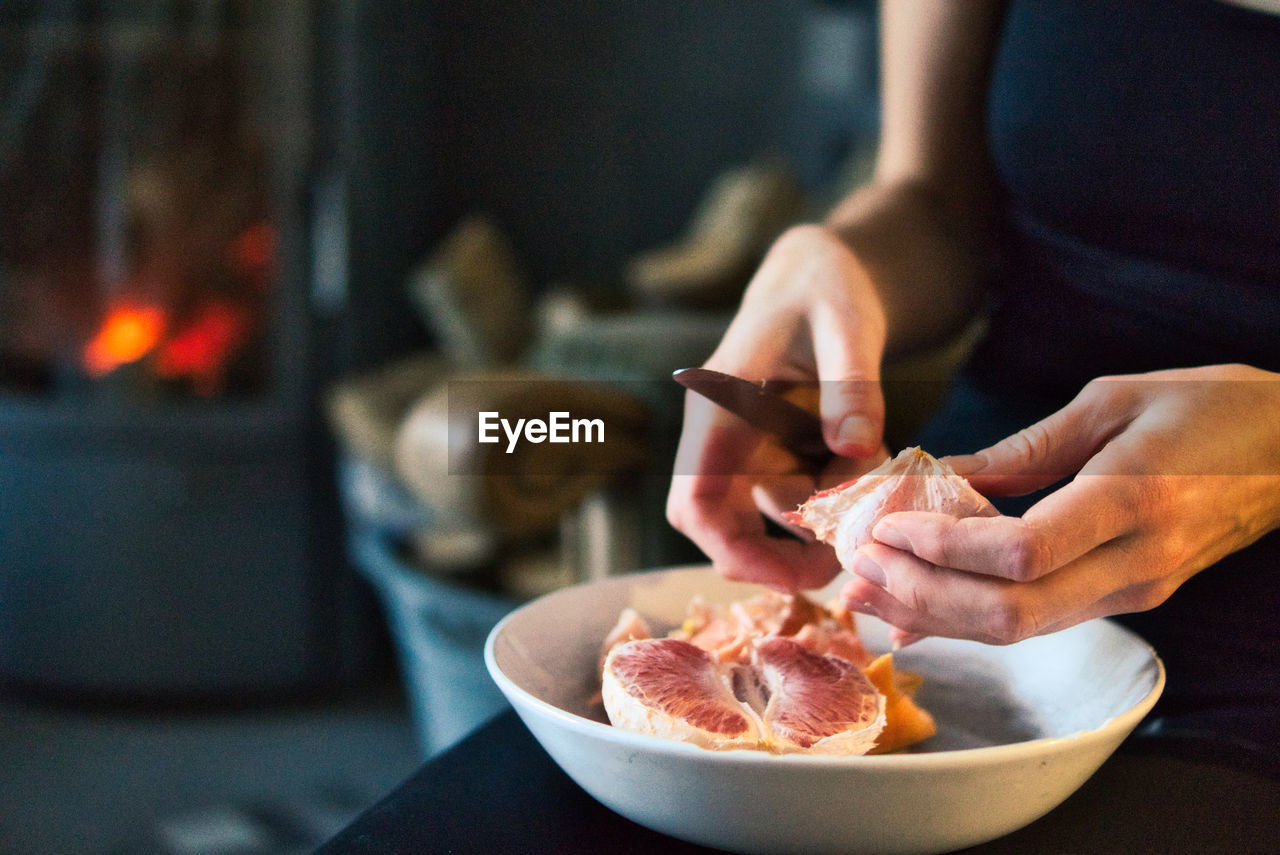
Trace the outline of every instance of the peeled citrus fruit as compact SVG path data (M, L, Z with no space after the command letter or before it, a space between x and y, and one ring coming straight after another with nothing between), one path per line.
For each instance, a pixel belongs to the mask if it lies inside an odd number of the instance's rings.
M849 567L857 549L873 540L871 530L884 515L900 511L917 510L945 513L957 517L996 516L1000 513L961 476L944 463L919 448L906 449L871 471L849 482L815 493L795 511L786 516L790 521L811 530L819 541L832 545L842 566Z
M811 654L798 642L783 637L771 637L758 642L755 648L756 665L768 697L762 716L765 732L765 747L783 753L795 751L830 754L863 754L871 749L885 724L885 700L855 664L840 657Z
M602 686L603 701L611 723L629 730L689 742L711 749L756 748L761 740L759 717L736 697L733 690L731 669L716 660L713 654L686 641L670 638L633 640L615 646L606 658Z
M909 672L895 671L892 654L886 653L877 658L866 667L865 674L886 700L886 725L878 736L876 744L870 753L888 753L919 742L932 736L937 732L937 726L932 716L915 702L912 696L922 681L919 675Z
M836 605L822 606L802 594L783 594L765 589L756 596L722 605L694 597L687 607L685 621L664 638L653 638L648 622L632 608L624 609L614 629L607 634L601 656L601 698L611 724L634 731L688 742L710 749L753 749L772 752L852 755L898 750L935 734L933 718L910 697L922 681L918 674L894 671L891 653L874 658L857 635L854 613Z
M747 748L782 753L862 754L871 749L885 722L883 697L855 664L841 658L811 653L795 640L775 636L747 642L750 651L746 662L720 659L712 652L675 638L633 640L615 646L606 658L602 686L603 701L611 723L633 731L680 740L717 750Z

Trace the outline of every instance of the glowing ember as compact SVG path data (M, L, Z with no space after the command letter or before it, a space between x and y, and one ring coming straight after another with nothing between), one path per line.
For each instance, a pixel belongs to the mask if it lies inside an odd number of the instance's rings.
M83 350L83 365L86 373L95 378L104 377L122 366L146 360L151 373L162 380L186 380L197 395L208 396L218 394L225 384L227 368L250 337L252 325L249 311L242 307L218 301L206 301L190 320L176 329L165 311L157 306L122 301L109 309L104 320Z
M193 393L207 398L223 393L233 372L253 369L241 356L255 356L258 313L264 309L263 296L274 277L278 235L271 223L254 220L223 241L218 233L220 252L210 256L203 242L189 253L180 252L187 247L181 241L141 255L136 261L137 272L114 286L118 296L107 305L102 319L80 356L86 375L100 380L125 365L140 364L140 370L130 374L129 385L150 383L163 391Z
M155 306L121 304L110 310L97 332L88 343L84 351L83 362L86 372L95 378L104 376L123 365L137 361L147 355L159 342L165 330L166 320L163 310Z
M249 320L244 312L240 312L223 303L211 302L204 306L193 320L164 344L157 355L155 371L159 376L168 379L189 378L198 394L208 396L216 393L223 383L226 366L246 337L249 327Z

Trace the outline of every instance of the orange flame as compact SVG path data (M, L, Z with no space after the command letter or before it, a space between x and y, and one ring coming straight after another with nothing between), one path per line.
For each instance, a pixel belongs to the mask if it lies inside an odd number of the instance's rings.
M161 308L148 305L120 304L110 310L96 333L86 345L83 356L84 369L93 377L102 377L125 364L134 362L145 356L157 345L164 333L166 323L165 314Z
M226 243L224 256L217 261L215 277L230 273L241 286L238 300L219 297L197 297L208 282L192 268L175 271L181 278L163 291L179 292L173 306L167 308L134 291L113 301L80 355L85 373L97 380L124 366L147 358L148 370L154 377L167 381L184 380L197 395L210 396L220 393L237 356L254 335L254 314L259 297L273 276L279 237L270 222L252 222ZM170 315L176 305L181 311Z

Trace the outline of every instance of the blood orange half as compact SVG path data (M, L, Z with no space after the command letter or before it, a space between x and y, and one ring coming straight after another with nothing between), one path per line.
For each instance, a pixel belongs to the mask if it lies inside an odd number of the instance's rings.
M606 711L613 725L634 731L686 741L711 749L752 748L760 742L759 718L735 697L732 686L731 666L718 662L710 652L681 639L663 638L630 641L614 647L606 658L602 686L602 695Z
M757 668L770 696L762 717L772 750L783 752L799 751L828 754L863 754L872 749L885 723L885 699L855 664L837 657L813 654L791 639L774 637L761 640L755 647Z
M605 662L602 693L606 711L613 725L639 732L690 742L711 749L749 748L784 753L862 754L871 749L885 723L884 699L853 662L811 652L793 639L773 636L746 641L752 648L747 662L723 659L688 642L674 638L635 640L614 647Z

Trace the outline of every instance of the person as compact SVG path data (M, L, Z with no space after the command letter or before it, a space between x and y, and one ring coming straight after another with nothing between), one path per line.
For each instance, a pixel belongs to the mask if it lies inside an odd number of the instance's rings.
M792 591L823 586L841 571L829 546L769 532L809 493L866 471L885 458L882 361L952 337L980 310L987 330L918 440L991 497L1000 497L1000 517L960 519L920 511L887 515L852 564L843 595L850 609L884 618L904 641L934 634L1003 644L1110 615L1145 636L1167 663L1168 687L1143 732L1197 743L1280 770L1280 540L1280 291L1280 23L1280 13L1212 0L1135 4L1042 0L894 0L881 8L882 117L875 173L819 223L793 226L776 240L744 292L739 308L706 366L753 380L819 381L818 409L833 460L817 475L742 421L688 396L666 515L726 576Z

